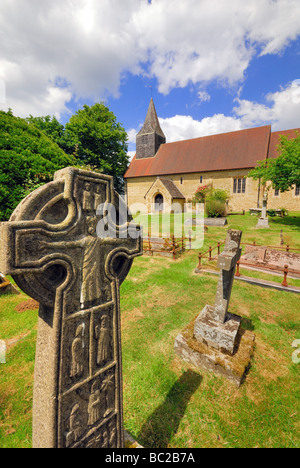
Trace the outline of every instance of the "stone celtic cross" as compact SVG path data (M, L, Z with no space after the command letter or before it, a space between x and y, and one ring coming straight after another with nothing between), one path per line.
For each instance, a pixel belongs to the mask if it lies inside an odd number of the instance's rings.
M72 168L67 168L56 173L52 182L40 188L27 197L16 209L9 222L0 224L1 248L0 270L11 275L22 290L40 303L34 384L33 421L33 447L38 448L119 448L124 446L122 392L122 375L119 288L129 271L134 257L142 254L142 240L140 228L132 223L125 205L113 189L113 179L109 176Z
M217 265L221 271L219 277L215 302L214 306L207 305L195 321L194 336L199 342L203 342L209 346L233 355L239 330L240 328L241 318L228 312L234 279L236 265L240 258L242 250L240 246L241 242L242 232L235 230L229 230L226 238L224 251L218 256Z
M229 230L226 238L224 251L218 257L217 264L220 270L216 296L214 305L206 305L195 319L176 337L174 349L176 354L190 364L194 366L227 378L236 385L240 387L245 377L245 373L249 367L254 348L255 335L242 328L242 317L231 313L229 308L235 272L236 265L240 258L242 250L241 245L242 232L237 230Z

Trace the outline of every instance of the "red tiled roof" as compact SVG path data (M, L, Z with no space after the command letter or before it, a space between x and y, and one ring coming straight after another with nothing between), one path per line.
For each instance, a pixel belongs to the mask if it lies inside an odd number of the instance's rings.
M268 151L271 130L271 126L265 126L256 128L221 134L165 144L161 145L155 157L143 159L133 159L124 177L126 178L191 173L253 168L257 165L257 161L266 159Z
M185 197L179 189L172 180L165 178L160 177L159 179L160 179L163 184L169 192L172 197L172 198L179 199L185 199Z
M298 131L300 135L300 128L296 129L291 129L293 130L280 131L272 133L271 134L270 144L269 147L268 158L274 159L278 157L279 153L278 154L277 148L280 143L280 137L282 136L286 136L290 138L295 138L297 135L296 131L297 133Z

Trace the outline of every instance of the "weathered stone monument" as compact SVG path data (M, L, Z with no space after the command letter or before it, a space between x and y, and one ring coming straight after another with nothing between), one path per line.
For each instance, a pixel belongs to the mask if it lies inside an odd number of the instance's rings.
M241 317L228 313L229 304L234 278L236 265L241 255L241 250L240 246L242 231L228 231L224 252L219 255L217 262L217 267L221 269L216 295L216 299L214 307L207 305L195 322L194 335L197 340L206 344L212 347L228 353L233 354L241 321Z
M267 208L268 196L267 192L264 193L262 211L261 216L258 221L257 228L269 228L269 222L267 212Z
M73 168L67 168L56 173L52 182L40 188L26 198L16 209L9 222L0 224L1 245L0 268L5 274L11 274L20 288L40 303L34 386L33 421L33 447L38 448L119 448L124 446L122 394L122 375L120 321L119 288L129 271L134 257L142 254L142 239L139 227L132 224L127 212L127 208L114 190L112 177Z
M175 352L186 361L194 365L227 377L239 386L250 362L254 344L254 335L248 332L244 332L241 327L241 317L228 312L236 266L241 256L241 250L240 246L242 231L228 230L224 251L218 257L217 266L221 269L214 306L206 305L203 310L175 340Z

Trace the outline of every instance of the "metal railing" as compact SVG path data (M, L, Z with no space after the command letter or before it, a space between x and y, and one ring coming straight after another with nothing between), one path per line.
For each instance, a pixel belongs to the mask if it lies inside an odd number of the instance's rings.
M237 264L235 276L239 277L241 276L240 271L241 266L249 267L264 271L268 273L274 272L283 274L283 278L282 287L288 287L288 275L295 275L300 277L300 270L295 269L286 264L282 267L274 265L259 265L259 264L243 260L239 260ZM200 252L198 255L198 263L197 270L201 270L203 267L202 261L207 258L209 262L216 260L218 256L221 252L221 247L225 245L225 241L221 242L218 242L215 247L210 246L208 250L204 253ZM295 252L300 252L300 249L291 247L290 245L282 246L266 246L257 244L255 240L253 243L242 243L241 246L265 247L266 249L275 250L279 250L284 251L288 253ZM213 253L215 250L217 253L214 257Z

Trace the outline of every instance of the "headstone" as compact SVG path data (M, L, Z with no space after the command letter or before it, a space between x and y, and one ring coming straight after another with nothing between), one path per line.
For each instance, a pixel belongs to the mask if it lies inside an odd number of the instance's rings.
M221 269L214 306L206 305L202 311L175 339L175 353L193 365L226 377L238 386L241 384L250 361L254 346L254 335L241 329L241 317L228 312L236 266L242 253L240 247L242 231L228 230L224 251L218 257L217 266Z
M204 226L202 225L210 226L223 227L228 224L227 218L190 218L186 220L184 224L187 226Z
M269 224L267 212L267 207L268 195L266 191L264 194L263 201L263 205L262 209L261 216L258 221L257 228L269 228Z
M226 226L228 223L227 218L205 218L204 220L204 224L207 226L211 226L222 227Z
M203 310L196 321L194 331L194 335L197 340L217 349L233 354L240 325L241 318L228 313L228 309L231 295L235 272L236 265L241 255L241 250L240 246L242 231L229 230L227 236L223 253L220 254L217 261L217 265L221 270L217 289L215 305L212 307L207 305Z
M119 448L124 446L122 392L122 377L119 288L129 271L134 257L142 254L142 240L138 226L133 225L127 213L127 208L114 190L112 177L73 168L67 168L56 173L52 182L40 188L27 197L14 212L9 222L0 224L1 245L0 268L7 274L11 274L20 288L40 303L34 384L33 423L33 447L38 448Z

